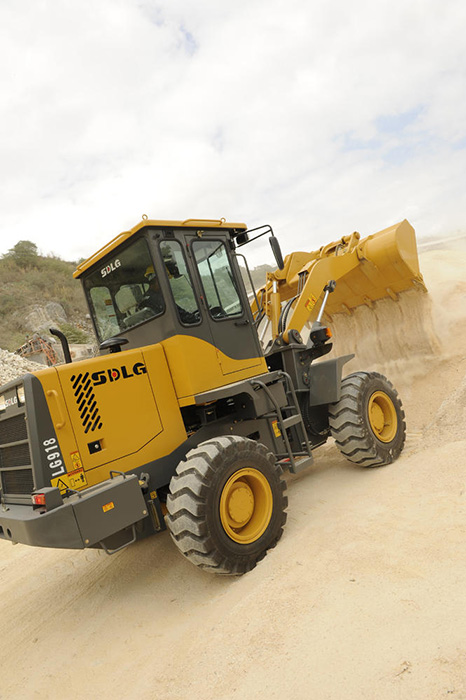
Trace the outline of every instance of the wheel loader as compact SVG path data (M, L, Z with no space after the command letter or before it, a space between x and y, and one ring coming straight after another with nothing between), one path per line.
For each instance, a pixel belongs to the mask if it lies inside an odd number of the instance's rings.
M250 570L280 538L286 518L287 499L283 471L297 473L313 464L313 450L333 436L339 449L350 460L365 468L392 463L400 455L405 439L404 413L397 392L386 378L376 372L356 372L343 378L343 368L353 355L326 358L332 347L332 334L324 316L389 297L395 300L412 287L422 287L414 231L407 221L361 240L355 233L312 253L295 252L284 258L270 225L248 230L245 224L213 220L159 221L146 218L118 236L78 266L74 276L81 281L100 348L100 356L71 363L66 338L59 331L66 363L27 374L0 388L0 538L29 545L72 549L99 548L112 555L145 536L168 529L177 548L194 564L213 573L239 575ZM239 250L263 235L269 236L277 267L260 290L254 290L246 260ZM269 339L261 328L268 325ZM310 325L309 338L302 331ZM246 269L246 285L241 270Z

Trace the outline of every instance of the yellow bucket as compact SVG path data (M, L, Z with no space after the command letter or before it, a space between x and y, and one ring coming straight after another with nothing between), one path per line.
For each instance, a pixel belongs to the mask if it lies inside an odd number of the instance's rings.
M405 220L400 223L358 241L356 245L350 250L344 248L339 252L338 247L333 253L334 258L331 265L334 269L337 284L334 292L329 296L326 308L326 313L349 312L360 305L372 306L373 302L389 297L394 300L398 299L399 293L414 288L427 291L420 272L414 228ZM346 272L339 274L344 258L348 255L354 258L354 263L350 265L345 264ZM323 254L330 254L325 249ZM317 259L314 264L319 264Z

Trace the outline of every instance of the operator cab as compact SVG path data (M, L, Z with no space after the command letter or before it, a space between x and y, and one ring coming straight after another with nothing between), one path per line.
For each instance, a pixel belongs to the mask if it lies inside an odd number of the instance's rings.
M102 351L110 346L105 341L115 338L127 339L127 349L151 345L176 335L191 335L212 344L222 352L237 359L263 356L254 326L249 303L234 250L236 237L244 235L246 226L219 222L202 222L202 228L177 222L168 223L143 221L128 233L122 234L77 269L75 276L81 278L98 340Z

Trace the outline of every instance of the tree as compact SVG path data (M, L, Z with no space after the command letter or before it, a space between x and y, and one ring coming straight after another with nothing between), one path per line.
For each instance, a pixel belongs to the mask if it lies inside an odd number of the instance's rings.
M27 267L36 266L38 255L38 249L35 243L25 240L21 240L12 248L11 248L5 256L11 259L20 267L27 268Z

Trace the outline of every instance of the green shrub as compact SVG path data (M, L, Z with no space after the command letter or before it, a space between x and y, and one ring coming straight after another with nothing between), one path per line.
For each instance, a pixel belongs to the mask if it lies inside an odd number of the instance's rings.
M82 344L90 342L90 339L87 333L81 329L70 323L61 322L59 328L66 336L70 344L71 343Z

